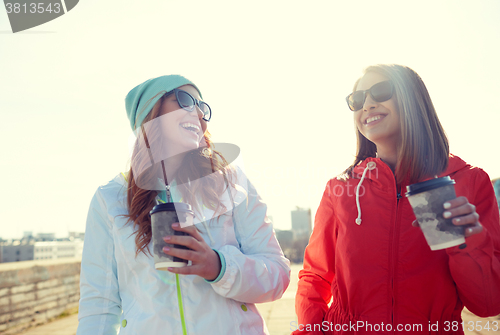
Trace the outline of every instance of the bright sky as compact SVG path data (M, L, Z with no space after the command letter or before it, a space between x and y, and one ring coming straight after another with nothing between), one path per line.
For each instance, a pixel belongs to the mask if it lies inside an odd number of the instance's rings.
M2 155L0 169L3 177L0 196L1 238L21 238L24 231L55 232L58 237L67 236L68 231L84 231L89 202L97 188L128 167L128 140L131 130L125 113L124 98L130 89L147 79L166 74L182 74L197 84L214 113L209 128L215 141L235 143L241 148L247 174L267 204L277 229L290 229L294 206L311 207L314 216L327 180L343 171L354 159L355 141L352 115L345 103L345 98L365 66L380 63L397 63L409 66L418 72L426 84L450 141L452 151L474 165L482 167L492 178L500 177L500 159L497 154L500 111L498 100L500 84L500 1L411 1L177 1L85 0L60 18L24 32L12 34L5 9L0 9L0 99Z

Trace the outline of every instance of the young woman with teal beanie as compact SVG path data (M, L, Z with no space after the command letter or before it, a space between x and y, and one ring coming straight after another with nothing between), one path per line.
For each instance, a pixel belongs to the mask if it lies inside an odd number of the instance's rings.
M98 188L90 204L81 267L80 299L78 335L121 334L269 334L264 321L257 310L255 304L279 299L289 284L290 274L289 262L284 256L275 237L272 225L266 215L267 208L238 165L228 163L221 153L215 151L206 125L211 117L211 109L202 99L201 91L190 80L178 75L169 75L148 80L132 89L126 97L126 108L131 127L136 135L130 170L125 174L120 174L107 184ZM152 239L150 211L157 204L168 200L189 203L195 211L195 225L173 228L190 236L170 236L172 244L188 246L191 251L174 248L162 250L167 254L188 260L188 266L157 271L152 255ZM168 184L169 192L164 191Z

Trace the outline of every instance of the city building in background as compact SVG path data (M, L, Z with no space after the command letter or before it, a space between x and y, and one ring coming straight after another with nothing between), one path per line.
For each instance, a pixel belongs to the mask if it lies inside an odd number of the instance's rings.
M55 240L55 233L38 233L36 238L38 242L39 241L51 241Z
M0 250L1 259L0 260L2 263L7 262L15 262L22 261L33 260L34 254L34 244L26 240L15 240L10 243L8 242L3 242L0 245L1 252Z
M310 209L301 208L297 206L295 210L291 212L292 232L293 230L294 238L297 239L306 236L308 239L311 234L312 230L311 213Z
M70 232L68 238L56 239L54 233L44 233L33 236L32 232L24 232L22 240L4 240L0 239L0 263L24 261L33 260L81 257L83 249L84 233L80 233Z
M293 263L303 263L304 252L309 240L312 230L311 213L311 209L301 208L297 206L297 208L291 212L292 222L292 230L275 230L276 237L285 256L287 258Z
M496 196L499 209L500 211L500 178L499 178L492 180L492 181L495 193Z
M34 260L43 259L53 259L64 258L79 257L82 255L83 247L83 240L75 240L71 241L50 241L34 242Z
M293 232L290 230L276 230L276 237L282 249L283 250L291 248L293 244L294 239Z

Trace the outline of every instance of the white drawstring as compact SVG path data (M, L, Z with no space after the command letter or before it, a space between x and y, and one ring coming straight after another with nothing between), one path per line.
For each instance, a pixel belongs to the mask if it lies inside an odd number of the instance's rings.
M356 191L356 203L358 212L358 216L355 220L356 224L360 225L362 220L361 219L361 211L359 199L359 192L361 185L364 180L366 173L368 170L372 170L376 167L376 163L374 162L368 162L366 167L363 172L361 179L357 186Z

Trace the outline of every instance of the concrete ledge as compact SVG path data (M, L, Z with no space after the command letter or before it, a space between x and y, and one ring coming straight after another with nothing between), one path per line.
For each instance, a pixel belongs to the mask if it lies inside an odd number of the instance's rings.
M81 258L64 258L66 259L26 261L0 264L0 333L14 328L18 331L31 326L44 323L69 310L73 310L78 307L79 295L79 285Z

